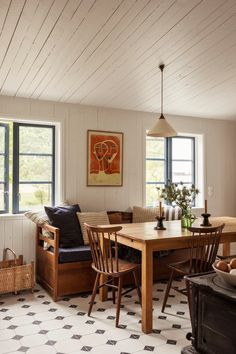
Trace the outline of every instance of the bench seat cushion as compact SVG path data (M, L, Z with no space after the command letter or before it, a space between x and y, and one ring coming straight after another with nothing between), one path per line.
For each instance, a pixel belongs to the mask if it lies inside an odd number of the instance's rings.
M81 261L85 261L92 260L91 252L90 247L89 245L84 245L80 246L71 248L59 248L59 263L77 262Z

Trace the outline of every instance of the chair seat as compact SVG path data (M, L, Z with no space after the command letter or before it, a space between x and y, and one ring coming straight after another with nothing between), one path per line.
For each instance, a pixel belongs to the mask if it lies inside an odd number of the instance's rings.
M123 260L119 259L119 264L118 273L116 270L116 262L115 258L112 259L113 267L113 272L107 272L106 268L104 272L102 272L95 267L94 263L92 264L92 268L96 271L107 275L111 275L114 277L118 277L122 275L123 274L131 272L136 270L141 267L139 266L141 265L133 263Z
M168 265L168 267L175 271L176 271L185 275L188 275L192 273L196 273L205 272L211 270L211 264L207 263L209 262L200 261L196 259L192 259L192 262L189 261L191 260L186 260L174 263Z

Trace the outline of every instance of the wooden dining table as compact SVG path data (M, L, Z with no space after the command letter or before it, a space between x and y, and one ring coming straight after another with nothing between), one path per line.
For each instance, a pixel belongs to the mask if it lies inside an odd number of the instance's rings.
M153 279L153 251L170 250L186 248L190 247L190 242L191 232L186 229L181 229L181 223L179 220L163 222L167 230L155 230L156 222L121 224L122 228L118 233L117 241L122 244L141 251L141 272L142 294L142 331L145 333L152 333L153 318L152 303ZM230 242L236 242L236 218L230 217L215 217L210 219L211 225L218 226L224 223L225 225L221 238L220 243L223 243L223 255L228 255L230 251ZM107 300L107 291L106 287L100 287L100 300L103 301ZM193 225L194 226L199 226L203 220L197 219ZM104 279L101 280L103 283Z

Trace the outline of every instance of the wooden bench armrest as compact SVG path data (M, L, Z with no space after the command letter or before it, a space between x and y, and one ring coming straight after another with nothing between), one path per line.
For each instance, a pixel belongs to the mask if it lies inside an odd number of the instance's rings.
M59 241L60 229L55 227L48 224L45 224L45 225L37 227L37 236L38 240L42 240L42 241L46 242L54 248L54 251L57 255L59 246ZM48 235L45 233L44 235L43 232L44 231L51 233Z

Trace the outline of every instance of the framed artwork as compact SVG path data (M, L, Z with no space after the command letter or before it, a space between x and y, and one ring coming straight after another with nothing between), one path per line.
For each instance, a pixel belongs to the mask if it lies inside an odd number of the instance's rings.
M98 131L92 130L88 130L87 135L87 186L122 186L123 182L123 133L119 132Z

